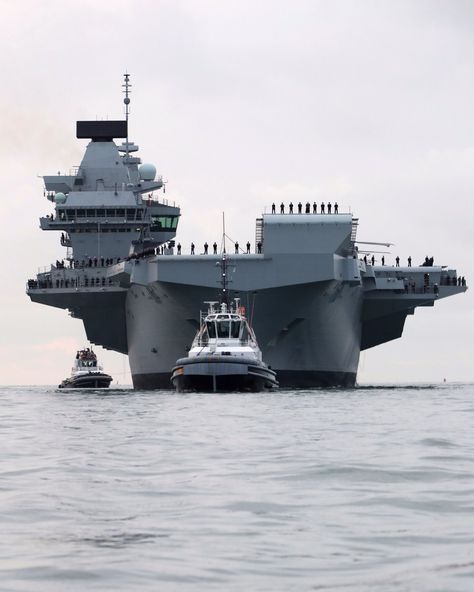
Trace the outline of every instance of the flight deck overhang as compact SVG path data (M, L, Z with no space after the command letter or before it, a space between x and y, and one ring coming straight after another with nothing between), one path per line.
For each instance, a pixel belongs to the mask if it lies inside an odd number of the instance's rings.
M83 320L87 336L90 341L105 348L127 354L128 350L125 314L125 305L127 290L118 286L106 286L106 287L30 289L26 291L32 302L69 310L72 317Z
M402 269L395 267L382 266L375 268L373 277L364 278L364 292L362 312L362 322L361 351L401 337L406 317L414 314L416 307L432 307L438 300L461 293L466 292L467 286L454 285L450 279L447 271L440 267L436 268L419 267ZM425 283L428 275L431 283ZM408 277L400 277L409 273ZM377 276L382 273L382 277Z

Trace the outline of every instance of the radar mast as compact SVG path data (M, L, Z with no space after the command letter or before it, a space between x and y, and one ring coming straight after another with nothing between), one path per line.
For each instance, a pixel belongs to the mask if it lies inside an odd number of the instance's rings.
M125 95L123 101L125 105L125 113L127 125L126 136L126 159L128 162L129 154L129 143L128 130L129 110L130 100L129 95L131 92L131 85L129 79L131 74L125 73L124 76L124 84L121 86L125 89L122 91Z

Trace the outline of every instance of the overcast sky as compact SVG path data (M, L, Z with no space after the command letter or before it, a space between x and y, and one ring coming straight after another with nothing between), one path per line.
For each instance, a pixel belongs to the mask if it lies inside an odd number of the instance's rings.
M25 281L39 270L65 255L57 233L40 231L38 217L52 212L52 204L43 198L42 174L65 172L80 162L86 143L75 139L75 120L123 117L121 87L124 70L132 74L130 137L139 145L142 160L153 163L168 181L167 197L183 208L177 239L184 246L220 240L222 211L226 212L227 233L242 244L254 238L255 219L274 201L338 200L341 210L351 209L360 219L359 240L394 242L388 262L411 255L416 262L433 255L436 263L452 266L469 280L473 278L474 98L474 3L470 0L311 0L127 1L57 0L2 2L0 24L2 197L0 204L3 269L0 315L0 384L56 384L69 373L76 348L86 344L83 325L62 310L31 303L25 294ZM407 319L403 338L362 353L358 379L364 382L463 381L474 380L474 318L472 290L418 311ZM130 382L126 357L98 349L106 370L121 383Z

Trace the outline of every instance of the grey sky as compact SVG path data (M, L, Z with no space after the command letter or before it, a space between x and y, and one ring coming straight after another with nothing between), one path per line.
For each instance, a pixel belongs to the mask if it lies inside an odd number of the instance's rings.
M75 348L86 342L82 324L62 311L30 303L23 290L27 277L64 255L58 234L39 231L38 217L52 211L37 175L65 171L80 162L85 144L75 139L75 119L122 117L121 82L126 68L132 75L131 139L139 144L144 162L153 162L169 182L167 196L183 207L178 237L184 247L220 239L222 210L226 212L228 234L243 243L253 239L255 219L273 201L337 199L343 209L350 208L360 218L359 239L395 242L387 261L411 255L416 262L433 255L436 262L456 267L470 281L474 276L473 254L474 120L474 4L469 1L191 1L103 1L1 2L0 61L2 76L1 117L3 197L0 207L4 261L4 288L1 293L1 383L57 383L69 370ZM361 354L360 381L473 380L473 297L470 291L408 317L403 338ZM123 357L106 351L101 356L107 370L125 382Z

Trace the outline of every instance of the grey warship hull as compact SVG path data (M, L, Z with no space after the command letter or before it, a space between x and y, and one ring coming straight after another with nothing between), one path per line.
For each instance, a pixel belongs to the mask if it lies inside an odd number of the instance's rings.
M306 284L262 290L257 292L238 290L241 301L247 303L247 310L253 311L253 325L264 359L277 373L280 387L354 386L360 353L362 290L341 286L334 282L324 282L320 284ZM146 286L131 285L127 297L127 329L128 351L134 387L142 389L169 388L170 372L176 359L182 355L196 330L196 302L211 300L216 290L191 285L179 286L166 282L156 282ZM245 275L246 262L242 255L237 267ZM215 262L206 260L210 275L215 271ZM290 310L281 304L293 302Z
M215 298L217 254L183 255L174 242L181 209L153 193L165 188L153 165L140 165L141 160L132 154L139 148L128 140L128 121L78 122L76 137L92 139L75 174L44 176L48 199L54 203L55 212L40 219L42 230L61 231L61 246L66 249L66 263L58 262L28 281L27 292L33 302L67 309L74 318L82 319L89 341L128 355L134 388L146 389L171 388L170 377L176 360L183 357L200 321L195 314L198 303ZM237 296L247 310L266 363L276 372L281 387L354 386L361 351L401 337L406 318L419 306L432 306L440 299L466 291L466 285L452 268L424 264L418 267L379 266L359 254L356 234L358 222L351 213L266 214L257 219L254 252L230 256L237 263L231 273L231 296ZM113 140L118 137L127 139L120 147ZM124 91L128 101L128 74Z

